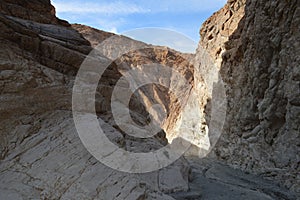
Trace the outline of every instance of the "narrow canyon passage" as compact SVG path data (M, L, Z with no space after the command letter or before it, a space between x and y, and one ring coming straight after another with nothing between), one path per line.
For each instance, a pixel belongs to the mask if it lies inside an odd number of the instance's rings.
M201 38L195 54L185 53L166 47L152 45L123 36L99 30L85 25L73 24L57 18L50 0L1 0L0 9L0 199L106 199L131 200L156 199L164 200L213 199L298 199L300 192L299 172L300 154L300 55L300 0L281 1L261 0L229 0L224 7L212 15L202 26L200 32ZM92 133L94 129L101 129L102 139ZM121 79L128 76L128 80Z

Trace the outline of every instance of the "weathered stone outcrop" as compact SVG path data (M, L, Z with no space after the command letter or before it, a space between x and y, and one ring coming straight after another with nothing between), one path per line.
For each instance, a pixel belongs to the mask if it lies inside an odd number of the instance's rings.
M295 191L299 192L299 152L300 130L299 97L300 91L299 82L300 20L300 5L298 0L283 1L253 0L245 1L228 1L226 6L206 21L201 30L201 44L216 61L221 79L225 82L228 104L223 134L215 150L216 156L230 164L245 170L261 174L267 178L274 179ZM204 72L208 69L204 68Z
M165 47L157 47L78 24L71 25L55 16L55 10L48 0L36 0L22 1L2 0L0 8L0 199L126 199L130 200L153 199L208 199L212 198L235 199L244 196L249 199L297 199L292 193L274 183L226 166L214 160L198 160L213 149L211 156L225 161L229 164L247 171L254 172L279 181L293 191L299 192L299 73L299 1L231 0L224 7L205 22L200 32L201 39L195 58L192 62L193 55L184 54ZM76 73L88 54L102 42L108 45L104 49L106 56L100 55L102 61L109 64L102 77L97 88L95 109L102 128L111 142L130 152L147 152L161 148L171 142L177 130L191 136L193 147L187 155L188 160L181 158L171 165L158 171L142 174L132 174L115 171L96 160L85 148L77 135L72 114L72 91ZM116 83L126 72L153 63L170 66L188 81L189 87L176 87L178 80L174 74L168 74L167 79L161 78L158 82L167 82L169 87L175 87L183 102L179 104L175 95L165 87L156 84L144 86L134 93L130 100L130 116L139 125L147 125L152 116L157 122L161 120L160 112L149 111L152 105L158 104L168 114L161 124L162 130L155 136L145 139L136 138L129 135L118 126L112 116L111 103L112 93ZM125 50L132 46L142 48L110 60L116 53L115 48ZM116 37L113 43L108 40L112 37ZM90 85L86 84L84 89L89 90ZM220 141L214 146L222 132ZM145 80L150 77L144 73ZM129 87L124 82L124 88Z
M184 159L180 159L173 165L159 171L143 175L118 172L107 167L99 162L89 154L82 144L76 132L72 117L71 107L73 82L78 69L83 61L91 50L94 43L85 39L74 27L80 28L78 24L72 27L56 18L54 10L49 1L37 1L35 5L29 2L4 1L1 5L0 24L1 28L0 37L1 50L0 69L0 89L1 95L0 102L0 134L1 164L0 199L32 199L36 198L47 199L138 199L174 199L166 193L188 190L188 179L189 167ZM113 61L99 85L98 100L105 100L104 104L96 104L101 123L109 139L128 151L145 152L161 147L166 144L166 138L164 134L160 134L146 141L140 141L123 134L111 119L111 114L106 106L110 106L110 95L114 82L121 75L117 64ZM164 62L177 63L182 54L169 49L150 51L145 53L158 58L157 62ZM85 26L87 32L97 35L98 42L112 35ZM144 123L147 116L141 115L137 109L132 111L136 119ZM136 60L147 59L147 55ZM132 44L140 43L131 39ZM181 69L186 64L182 62ZM133 107L137 104L133 100ZM136 65L127 65L134 68Z
M225 119L227 107L227 100L225 90L226 86L221 78L219 73L222 61L222 55L225 51L225 44L228 40L230 35L235 31L240 21L244 14L245 0L241 1L230 1L221 9L210 17L202 26L200 31L201 39L198 46L195 57L193 61L195 67L194 70L194 90L197 94L189 99L191 110L197 110L200 114L197 115L201 118L197 120L191 120L198 125L194 131L196 134L199 142L193 142L199 148L191 154L197 153L201 157L206 156L209 151L213 149L218 139L223 132L223 126Z
M122 75L134 68L139 68L144 65L158 64L170 67L177 71L189 84L185 87L179 88L178 94L181 96L176 96L172 91L168 91L168 89L179 83L175 76L170 75L166 76L170 80L168 87L163 87L157 84L145 85L137 91L133 95L130 107L133 112L132 117L141 124L145 125L150 116L149 109L152 105L158 104L162 106L167 115L162 125L162 127L167 133L166 137L170 140L172 139L174 130L177 122L180 117L182 110L182 106L186 105L187 98L193 86L194 78L193 64L191 64L192 54L183 54L166 47L158 47L142 43L123 36L118 36L91 28L83 25L75 24L73 27L77 30L95 47L100 44L105 43L106 38L110 44L107 44L107 56L115 53L114 47L110 48L109 45L116 45L121 47L132 46L140 47L140 49L133 51L131 51L115 60L113 65L110 66L103 75L104 80L100 81L102 86L98 88L99 94L96 106L97 112L104 113L110 113L111 94L114 88L115 83L119 80ZM145 77L154 75L148 71L149 74L144 74ZM182 99L182 105L180 106L177 99ZM155 74L155 76L160 76L160 74ZM110 42L109 37L113 38ZM155 113L158 115L161 113Z
M55 9L48 0L29 0L25 1L19 0L2 0L0 5L1 13L6 14L4 15L14 16L20 18L37 22L47 24L57 24L66 26L70 26L69 23L63 20L58 19L55 15Z

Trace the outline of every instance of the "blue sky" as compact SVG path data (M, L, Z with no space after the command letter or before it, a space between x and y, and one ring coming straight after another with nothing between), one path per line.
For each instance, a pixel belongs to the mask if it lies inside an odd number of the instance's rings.
M122 34L133 29L138 29L148 27L154 27L157 29L147 29L153 31L160 30L156 28L162 28L178 32L183 34L195 42L195 45L190 47L188 51L186 46L184 50L179 47L172 47L180 50L193 52L196 47L195 46L199 40L199 30L202 23L216 11L226 4L226 0L143 0L120 0L116 1L112 0L76 0L72 1L60 0L51 0L52 4L56 7L57 16L70 22L71 23L78 23L88 25L103 30L120 34ZM146 31L138 31L141 35L134 33L134 38L140 40L158 45L166 45L155 40L147 40L153 33ZM166 31L164 34L167 36L170 32ZM148 36L144 37L146 33Z

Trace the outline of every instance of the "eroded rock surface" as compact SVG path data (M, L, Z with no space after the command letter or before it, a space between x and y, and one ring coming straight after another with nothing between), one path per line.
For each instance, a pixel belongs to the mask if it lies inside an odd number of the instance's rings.
M69 26L68 22L58 19L55 15L55 9L48 0L30 0L26 1L18 0L2 0L0 5L1 13L12 16L37 22L41 23L50 24L58 24L62 25Z
M76 30L66 23L59 21L55 16L54 9L48 1L38 1L34 8L32 2L15 2L5 1L1 6L0 20L1 24L1 56L0 71L1 103L0 114L1 126L0 130L1 140L1 185L1 199L111 199L174 199L168 193L189 190L188 181L189 167L186 161L182 158L173 165L159 171L142 175L118 172L102 164L90 155L81 142L77 134L72 117L71 108L73 82L77 71L83 61L92 49L91 43L87 40ZM114 80L120 76L116 63L112 63L110 68L99 85L99 100L105 100L104 104L99 104L97 111L99 115L99 120L109 139L127 150L142 152L161 147L167 142L164 134L150 139L143 144L133 138L129 138L121 131L115 128L108 109L111 92ZM175 52L170 56L166 56L157 62L168 60L175 62L179 54L172 50L166 52ZM133 115L142 122L147 117L133 111ZM102 38L106 38L112 34L98 31ZM154 52L155 56L164 55L159 52ZM133 44L139 43L131 40ZM147 58L146 54L141 60Z
M199 156L205 156L217 140L212 138L209 131L217 132L222 134L212 156L244 170L261 174L287 186L291 191L299 192L299 55L299 1L231 0L224 7L205 22L200 32L202 37L194 62L191 61L193 55L182 54L166 47L157 47L78 24L72 25L55 17L55 11L48 0L13 1L3 0L0 7L0 124L0 199L126 199L130 200L153 199L232 199L242 197L246 199L296 199L296 195L274 183L229 167L214 160L200 160ZM99 122L110 140L121 148L133 152L148 152L162 147L172 140L174 131L183 123L183 131L195 138L191 142L194 147L187 158L181 158L172 165L158 171L142 174L130 174L116 171L100 163L85 149L78 136L74 124L71 108L72 90L76 73L84 60L94 47L115 35L117 43L109 43L105 51L107 56L100 59L110 64L100 80L96 95L96 110ZM166 88L155 85L147 85L133 95L130 104L132 118L139 126L149 123L149 108L154 104L159 104L168 114L161 126L165 130L146 140L139 139L129 136L117 126L112 116L110 105L113 88L120 77L127 71L152 63L167 65L177 70L188 82L191 87L177 88L183 99L183 105L179 106L176 98ZM143 48L118 57L114 60L108 60L116 53L114 46L125 51L128 46L122 46L123 43ZM217 116L212 115L214 105L228 105L226 109L220 108ZM219 132L224 124L217 121L226 114L224 132ZM155 119L160 119L159 112L153 112ZM176 81L175 76L171 76L170 86ZM222 100L223 91L227 101ZM212 128L211 122L215 123L216 128ZM191 95L190 90L194 89L195 93Z
M220 70L220 77L225 83L228 103L224 130L215 151L217 157L236 167L244 170L261 174L269 179L274 180L299 193L299 143L300 139L299 114L299 76L300 22L299 1L276 1L260 0L248 1L238 0L228 2L226 6L207 20L201 30L201 41L199 45L203 46L215 60ZM205 72L211 70L200 64L200 68ZM201 62L201 52L198 51L198 62Z

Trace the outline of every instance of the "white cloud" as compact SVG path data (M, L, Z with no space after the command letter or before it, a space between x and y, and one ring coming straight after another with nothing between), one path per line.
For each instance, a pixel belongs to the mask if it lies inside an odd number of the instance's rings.
M142 28L138 29L134 29L120 34L124 35L133 38L133 39L142 41L147 43L156 45L167 46L176 50L187 53L195 53L197 47L197 43L188 37L181 33L177 32L178 31L162 28Z
M76 0L72 1L60 0L51 0L53 5L56 7L57 15L59 17L67 20L71 23L79 23L88 25L99 29L118 33L124 30L134 28L146 26L157 26L161 27L167 25L175 30L179 30L186 33L188 32L193 33L188 35L193 35L194 39L198 40L198 31L203 16L207 17L211 13L216 11L225 5L227 0L184 0L186 1L178 0ZM195 25L195 20L199 20L199 24ZM183 46L186 44L178 44L176 46ZM186 20L184 24L180 24L184 20ZM130 15L132 14L141 14L139 15ZM195 15L200 17L196 19ZM183 17L185 19L180 19L179 17ZM176 22L179 18L180 22ZM193 13L192 16L188 14Z
M110 15L123 14L146 13L153 12L151 13L162 12L198 12L205 11L216 10L220 8L225 4L227 0L188 0L184 1L180 0L143 0L136 1L136 3L133 3L128 0L122 0L112 2L103 0L104 1L87 1L79 0L71 2L67 2L59 0L52 0L52 4L56 7L56 11L59 13L77 13L81 14L86 13L98 13Z
M119 30L118 30L120 26L124 26L127 23L125 19L121 18L112 18L108 17L106 18L102 18L94 20L95 27L96 25L99 29L103 30L117 34L119 34Z
M167 0L140 0L138 5L143 5L143 7L151 10L151 12L199 12L215 10L219 9L226 4L227 0L184 0L186 1L178 0L171 0L173 1Z
M108 29L108 33L109 32L113 33L118 34L117 28L115 27L111 27L113 28Z
M117 1L119 2L109 2L101 3L93 2L87 3L78 1L76 2L64 2L52 1L52 3L55 7L57 12L60 13L81 13L79 14L88 13L98 13L111 15L116 14L124 14L143 13L150 12L150 10L149 9L145 9L141 7L134 4L123 2Z

